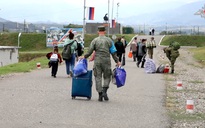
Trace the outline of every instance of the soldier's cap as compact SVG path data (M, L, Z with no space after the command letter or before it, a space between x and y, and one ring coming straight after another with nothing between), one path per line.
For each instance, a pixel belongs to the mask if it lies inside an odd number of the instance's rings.
M105 26L98 26L98 31L105 31Z

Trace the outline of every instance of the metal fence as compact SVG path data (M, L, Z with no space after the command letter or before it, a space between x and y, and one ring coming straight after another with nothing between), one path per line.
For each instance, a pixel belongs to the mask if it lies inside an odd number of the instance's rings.
M169 34L170 35L174 34L189 35L205 35L205 24L204 26L200 26L194 25L196 26L175 25L170 25L164 24L166 25L133 25L129 27L133 27L135 31L135 33L148 35L150 31L151 28L154 28L155 30L155 34L158 35L162 34L163 35Z
M155 35L160 35L160 34L164 35L168 34L169 35L175 34L188 35L205 35L205 24L204 26L192 25L194 26L178 25L170 25L166 23L167 24L161 25L157 25L141 24L125 26L126 25L117 24L115 29L110 28L110 34L118 33L122 33L121 32L120 28L125 27L130 27L134 28L134 32L138 34L143 34L148 35L151 28L154 28L155 30ZM30 24L27 26L26 26L23 24L21 24L17 25L17 24L12 22L4 23L0 22L0 32L31 32L44 33L44 29L47 28L52 27L48 25L42 25L44 26L38 25ZM96 23L90 24L88 23L86 26L87 33L96 33L97 29L97 27L99 24L100 23ZM62 25L59 25L55 27L62 27ZM41 28L44 27L46 28Z

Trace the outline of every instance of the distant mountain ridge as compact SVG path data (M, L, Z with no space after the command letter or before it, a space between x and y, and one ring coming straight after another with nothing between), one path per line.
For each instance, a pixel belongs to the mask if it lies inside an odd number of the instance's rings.
M121 19L120 20L121 22L122 20L124 24L129 25L143 24L160 25L165 24L167 23L171 25L205 25L205 19L198 15L194 15L195 11L196 12L203 7L205 2L203 1L199 1L201 2L195 2L187 4L184 5L177 8L175 8L171 10L167 10L156 12L149 13L143 14L138 15ZM128 19L130 20L127 20Z
M0 18L0 22L9 22L9 21L2 18Z
M54 27L52 26L62 28L63 26L62 24L58 24L53 22L47 21L49 22L39 22L26 24L17 22L10 21L2 18L0 18L0 32L4 31L15 32L35 32L36 30L39 31L43 31L47 28Z

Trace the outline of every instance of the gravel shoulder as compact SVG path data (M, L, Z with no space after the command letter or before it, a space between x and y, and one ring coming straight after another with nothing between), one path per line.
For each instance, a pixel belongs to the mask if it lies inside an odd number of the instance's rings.
M175 64L175 70L176 70L174 75L168 74L164 76L166 81L167 93L166 102L166 106L169 112L172 119L172 128L205 128L205 96L205 68L193 58L193 54L189 51L190 47L181 47L180 51L180 55ZM187 100L193 100L194 102L194 106L193 113L187 112L186 109L186 105ZM160 62L164 63L168 62L168 61L164 54L162 50L158 52L158 57L160 61ZM177 81L182 81L183 89L181 90L177 90Z

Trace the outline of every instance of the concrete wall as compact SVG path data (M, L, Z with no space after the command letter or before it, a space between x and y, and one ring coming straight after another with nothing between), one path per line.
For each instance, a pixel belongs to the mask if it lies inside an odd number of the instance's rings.
M16 63L20 62L19 61L18 56L19 58L18 51L18 47L12 46L0 46L0 67L11 64Z
M108 33L108 28L107 23L86 23L86 28L85 33L88 34L97 34L98 28L98 26L105 26L106 28L106 33ZM109 34L120 34L121 32L121 25L118 23L116 23L116 27L114 28L109 28Z

